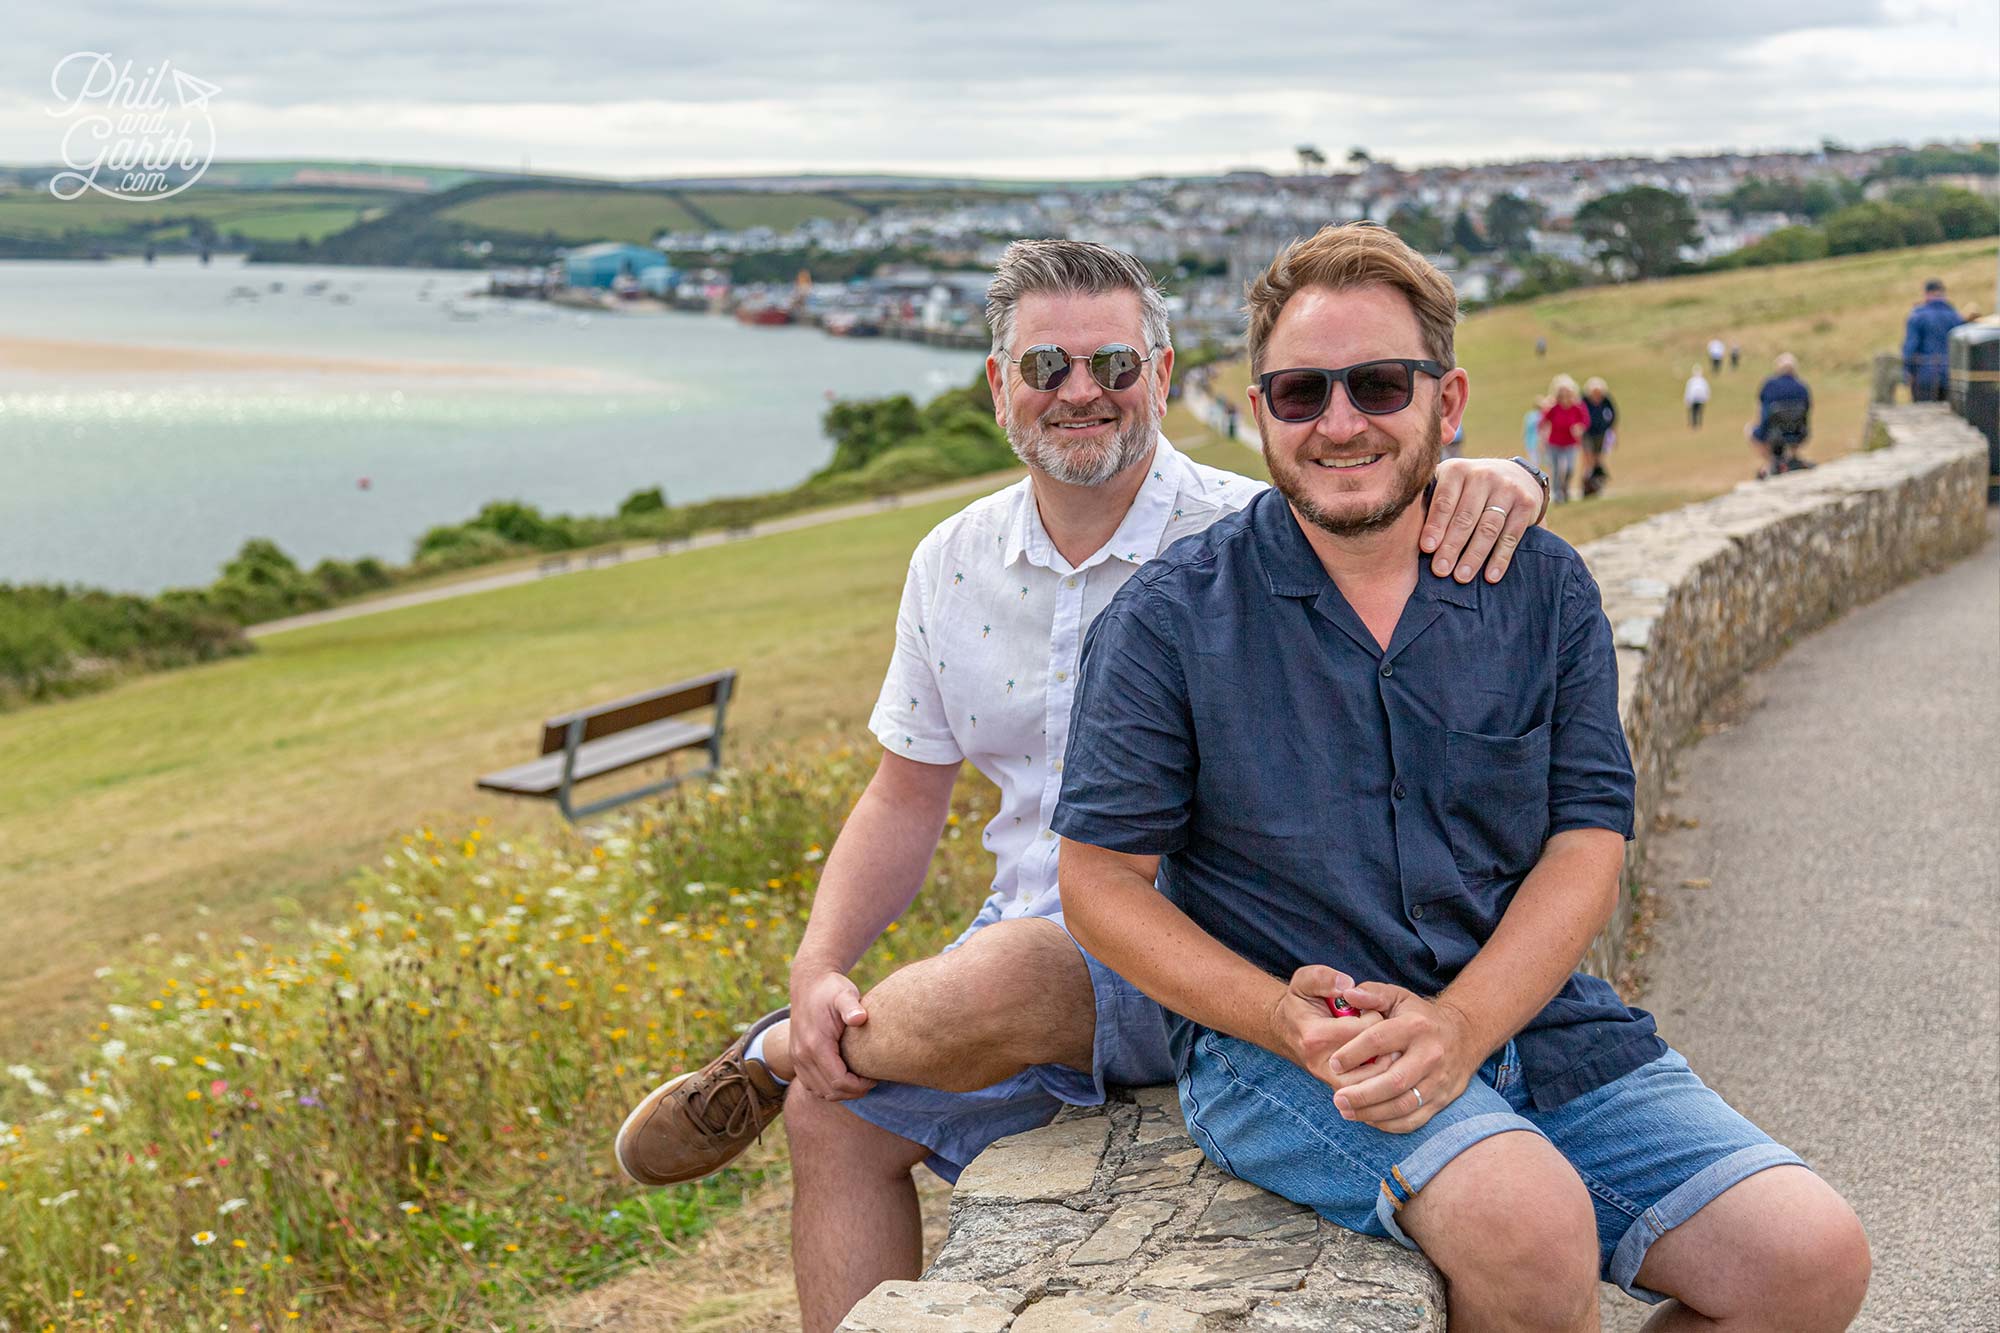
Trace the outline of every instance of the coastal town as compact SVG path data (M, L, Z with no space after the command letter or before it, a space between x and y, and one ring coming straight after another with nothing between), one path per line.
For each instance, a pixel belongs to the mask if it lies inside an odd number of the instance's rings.
M1299 146L1297 173L1239 170L1204 178L1155 177L1104 184L1074 183L1001 191L963 183L820 177L760 180L756 188L772 193L874 191L885 203L853 217L807 216L793 224L663 229L646 244L607 241L575 248L541 270L494 274L494 292L551 297L573 304L709 310L759 324L812 323L837 336L897 336L947 345L981 345L985 278L1009 237L1052 234L1102 243L1134 254L1151 265L1167 285L1177 327L1197 340L1235 336L1242 283L1284 242L1332 220L1369 218L1395 229L1451 276L1466 306L1477 308L1534 283L1574 283L1606 260L1578 218L1592 202L1636 190L1664 192L1686 202L1690 231L1673 256L1686 266L1714 262L1845 205L1885 199L1907 182L1883 175L1885 166L1911 155L1903 145L1852 149L1829 142L1813 151L1535 161L1403 168L1354 147L1338 165L1310 145ZM1974 170L1925 174L1924 183L2000 199L2000 177ZM780 280L736 281L731 273L757 257L798 257L798 271ZM867 272L833 282L814 273L815 261L850 269L858 259Z

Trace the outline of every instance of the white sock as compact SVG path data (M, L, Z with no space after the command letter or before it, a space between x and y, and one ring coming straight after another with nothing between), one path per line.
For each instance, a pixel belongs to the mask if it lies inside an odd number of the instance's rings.
M756 1060L760 1063L764 1063L773 1080L781 1086L787 1086L790 1081L779 1077L764 1059L764 1043L770 1029L766 1028L756 1035L746 1049L745 1058Z

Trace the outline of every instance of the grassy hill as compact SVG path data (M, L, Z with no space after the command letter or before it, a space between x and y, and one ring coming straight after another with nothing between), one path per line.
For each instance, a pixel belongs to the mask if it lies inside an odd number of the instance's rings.
M616 1306L711 1329L771 1327L790 1311L774 1215L786 1168L776 1139L721 1179L692 1189L634 1192L612 1177L603 1144L626 1106L664 1070L698 1061L781 987L832 831L873 756L860 731L880 678L909 547L958 502L944 502L273 636L258 655L129 682L107 693L0 717L0 908L22 946L0 957L0 1049L31 1068L4 1091L17 1133L0 1135L1 1316L28 1326L168 1328L225 1321L333 1327L579 1325ZM1986 290L1992 247L1962 247L1578 294L1468 320L1459 347L1475 378L1474 448L1511 453L1519 406L1555 368L1608 377L1629 419L1612 498L1559 510L1554 525L1573 540L1736 482L1750 471L1739 428L1767 356L1794 349L1820 394L1821 457L1852 447L1871 352L1893 341L1917 279L1937 272L1966 294ZM546 713L728 663L744 672L731 730L744 778L599 841L549 837L547 811L474 794L475 773L525 756ZM950 937L986 874L974 839L986 793L968 779L930 891L864 965L871 976ZM1714 334L1743 342L1749 364L1721 379L1710 429L1687 433L1677 405L1682 361ZM1207 463L1260 472L1252 450L1211 440L1177 409L1168 429ZM648 1261L660 1267L588 1299L558 1298Z
M266 923L279 903L323 904L351 868L372 861L385 839L416 824L493 817L501 829L544 826L546 811L473 793L474 775L527 756L539 717L726 664L744 672L732 723L735 753L773 752L832 730L853 737L874 700L908 550L951 505L906 510L272 637L257 655L130 682L101 695L0 716L0 911L35 948L0 957L0 1046L25 1040L81 1001L92 969L150 931L174 941ZM1470 437L1475 453L1515 453L1521 413L1555 370L1606 376L1626 415L1610 498L1559 510L1554 528L1577 541L1747 479L1753 468L1741 435L1762 369L1779 349L1796 352L1819 399L1813 456L1826 459L1857 444L1870 354L1892 345L1921 278L1937 272L1971 301L1992 281L1992 245L1967 244L1573 294L1469 319L1458 344L1475 382ZM1678 397L1686 370L1710 335L1742 341L1745 367L1719 377L1709 426L1697 435L1683 426ZM1213 441L1177 412L1168 429L1219 465L1262 471L1252 450ZM1532 354L1538 332L1551 341L1546 361Z
M1473 384L1466 426L1468 454L1505 457L1522 451L1522 418L1558 372L1604 378L1621 413L1617 448L1606 462L1613 479L1606 497L1556 512L1551 526L1571 541L1583 542L1638 518L1719 492L1753 476L1755 465L1742 428L1757 417L1756 393L1778 353L1792 351L1815 398L1809 459L1826 461L1859 447L1874 354L1899 348L1904 319L1926 277L1941 276L1964 306L1988 307L1993 293L1995 245L1989 239L1808 263L1576 291L1472 315L1457 332L1456 351ZM1713 395L1703 430L1689 430L1682 406L1682 386L1712 336L1742 346L1742 367L1712 376ZM1218 389L1242 404L1249 371L1240 363L1217 372ZM1547 357L1533 354L1537 337L1547 338Z
M170 245L188 236L191 219L202 219L224 239L237 232L251 241L293 241L302 236L313 241L379 215L406 196L384 191L313 189L238 190L197 187L182 194L153 202L129 202L91 195L64 202L42 191L0 196L0 256L35 252L37 247L65 240L122 252L138 252L147 244Z

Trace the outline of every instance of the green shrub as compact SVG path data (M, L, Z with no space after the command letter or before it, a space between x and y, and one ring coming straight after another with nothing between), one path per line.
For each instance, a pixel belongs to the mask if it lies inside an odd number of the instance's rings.
M489 529L459 525L432 528L420 538L410 568L411 572L424 575L433 574L490 563L528 553L532 549L510 541Z
M1823 230L1815 227L1794 226L1777 229L1753 244L1717 258L1709 267L1713 269L1725 269L1807 261L1824 258L1828 255L1828 242Z
M88 589L41 585L0 585L0 705L61 695L106 684L126 671L156 669L203 661L251 650L237 623L198 601L178 603Z
M310 577L334 602L391 586L395 579L381 562L371 557L364 557L351 563L331 558L324 559L312 569Z
M1952 187L1928 186L1902 189L1891 194L1889 202L1935 220L1943 240L1973 239L2000 233L2000 206L1974 192Z
M660 512L668 507L666 498L661 487L633 491L620 505L617 512L619 518L631 518L643 514Z
M1824 225L1829 254L1836 255L1875 251L1929 243L1942 239L1942 228L1935 218L1903 205L1884 201L1871 201L1843 209L1829 216Z

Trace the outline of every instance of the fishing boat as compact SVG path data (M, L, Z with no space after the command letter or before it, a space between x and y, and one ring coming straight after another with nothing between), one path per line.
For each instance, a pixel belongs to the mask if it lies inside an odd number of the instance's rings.
M736 314L739 321L745 324L763 326L781 326L795 323L795 316L790 309L773 305L746 305L738 307Z

